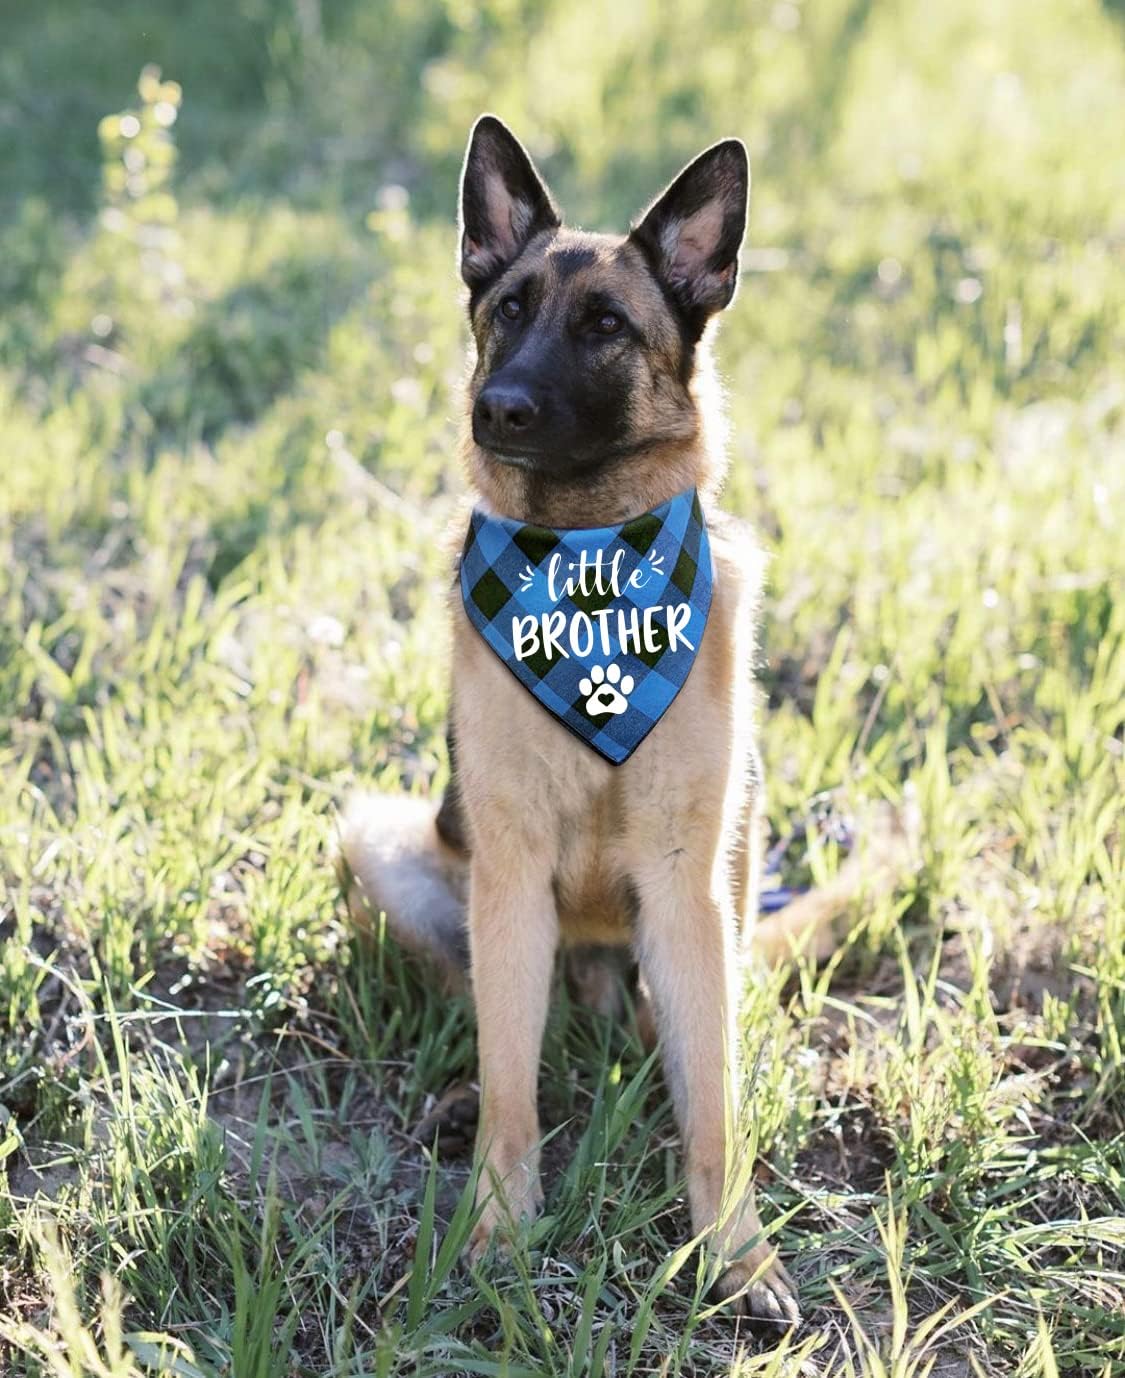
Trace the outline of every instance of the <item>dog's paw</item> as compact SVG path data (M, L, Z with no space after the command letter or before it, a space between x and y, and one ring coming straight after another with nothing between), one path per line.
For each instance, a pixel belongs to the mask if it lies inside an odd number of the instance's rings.
M522 1170L518 1169L504 1181L503 1196L493 1191L485 1202L465 1250L465 1258L470 1265L479 1264L491 1251L501 1258L510 1256L513 1239L535 1219L542 1204L543 1197L537 1176L527 1171L522 1191L517 1184Z
M796 1286L775 1252L767 1246L760 1246L726 1269L714 1287L716 1300L727 1302L734 1313L773 1327L790 1328L799 1324L800 1318Z
M623 675L618 665L612 664L606 668L596 665L591 668L590 675L581 679L578 686L580 693L586 698L585 711L592 716L605 714L619 715L627 710L628 696L636 685L631 675Z
M495 1245L494 1254L503 1257L510 1253L510 1242L500 1226L500 1221L491 1217L487 1207L471 1234L463 1256L468 1266L476 1266L483 1263L490 1250Z

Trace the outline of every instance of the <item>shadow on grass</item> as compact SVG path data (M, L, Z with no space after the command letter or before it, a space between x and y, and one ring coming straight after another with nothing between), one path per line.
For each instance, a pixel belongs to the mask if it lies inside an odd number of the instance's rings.
M286 255L255 278L241 281L232 291L202 307L184 339L161 365L139 385L137 400L145 410L158 442L198 439L213 445L230 425L251 425L280 397L291 390L300 373L316 365L331 327L354 301L362 286L354 265L342 263L338 257L313 251Z
M352 0L333 0L332 6L232 3L228 0L198 0L190 6L154 4L147 0L89 0L78 7L65 0L45 0L33 6L8 6L0 54L0 226L17 218L28 198L39 198L55 212L85 218L95 213L99 195L98 125L103 116L135 103L138 73L152 63L183 87L186 100L175 130L180 156L179 180L212 204L247 197L308 194L321 204L343 169L349 192L369 203L376 168L397 154L425 92L415 75L455 31L443 7L403 7L400 14ZM342 129L338 106L346 91L348 100L362 104L362 115L350 130Z

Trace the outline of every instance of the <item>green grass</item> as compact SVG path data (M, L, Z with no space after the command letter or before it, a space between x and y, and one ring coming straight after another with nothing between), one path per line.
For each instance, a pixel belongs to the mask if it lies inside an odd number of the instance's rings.
M1125 883L1121 831L1125 779L1125 171L1125 25L1119 3L817 0L608 5L496 0L68 4L42 0L4 17L0 91L0 1370L14 1374L334 1375L915 1374L1125 1374ZM801 1286L807 1324L779 1350L711 1309L688 1236L676 1134L658 1071L628 1038L559 1001L543 1052L548 1208L510 1269L471 1277L456 1262L472 1222L470 1164L413 1133L433 1099L474 1071L471 1008L436 995L391 944L354 945L328 858L335 807L356 782L435 791L443 782L445 528L463 487L452 455L464 333L453 270L455 172L471 117L487 106L525 135L576 220L617 227L695 150L726 132L747 137L756 179L743 287L718 344L733 420L727 505L755 520L771 554L761 653L771 820L780 831L824 788L895 799L910 785L925 819L921 871L891 902L861 911L838 959L751 982L744 1017L765 1213Z

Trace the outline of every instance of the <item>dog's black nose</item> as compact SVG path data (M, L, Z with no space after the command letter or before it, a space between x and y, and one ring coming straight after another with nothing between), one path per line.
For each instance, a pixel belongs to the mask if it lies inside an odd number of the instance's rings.
M526 436L539 416L539 406L527 388L520 384L492 382L486 385L475 402L473 413L474 435L480 443L514 443Z

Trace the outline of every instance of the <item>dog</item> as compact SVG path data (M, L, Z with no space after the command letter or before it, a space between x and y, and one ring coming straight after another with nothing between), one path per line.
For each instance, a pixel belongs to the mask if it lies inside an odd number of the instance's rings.
M623 236L568 229L524 147L499 119L484 114L471 131L460 186L460 264L475 347L466 392L463 461L481 512L555 531L614 527L694 489L707 527L713 577L706 625L687 678L651 731L619 765L604 758L537 703L488 644L454 596L449 786L437 810L420 800L360 796L344 810L340 842L351 910L358 920L382 913L398 941L431 959L452 983L470 976L480 1038L479 1217L468 1249L473 1261L541 1207L537 1070L557 947L565 948L576 991L604 1014L623 1012L617 951L630 951L639 971L639 1019L655 1031L683 1142L692 1225L716 1259L717 1294L741 1314L783 1326L799 1322L796 1287L763 1232L745 1165L736 1014L742 959L749 946L773 960L818 937L858 887L847 866L831 890L806 896L755 928L762 801L752 673L762 557L752 532L716 507L724 469L724 424L710 353L711 323L734 300L751 184L747 152L738 138L715 143L686 166ZM601 684L596 708L603 718L627 681Z

